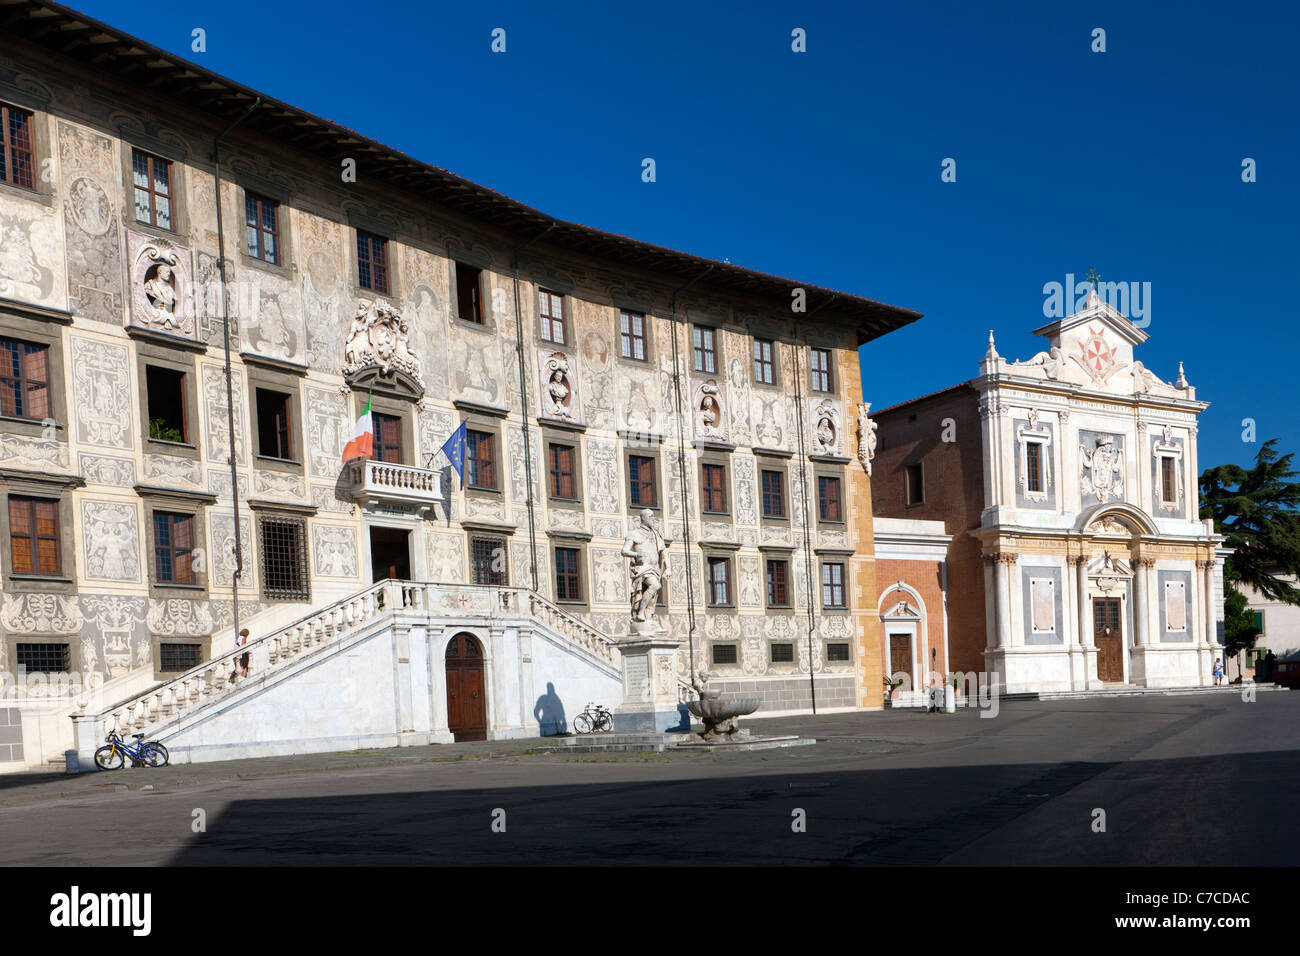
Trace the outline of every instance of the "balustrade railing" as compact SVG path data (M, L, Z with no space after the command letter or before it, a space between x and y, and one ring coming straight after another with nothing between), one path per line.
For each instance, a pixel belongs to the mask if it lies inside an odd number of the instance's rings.
M529 614L575 644L609 663L617 663L616 646L607 636L534 593L521 588L490 588L483 586L385 580L309 614L277 630L236 647L168 681L99 713L106 729L127 733L139 731L235 692L249 678L260 677L384 615L405 612L428 614L453 612L458 609L491 617L522 616L525 594ZM485 608L468 599L468 594L486 591L496 592ZM249 672L245 676L242 659L249 654Z

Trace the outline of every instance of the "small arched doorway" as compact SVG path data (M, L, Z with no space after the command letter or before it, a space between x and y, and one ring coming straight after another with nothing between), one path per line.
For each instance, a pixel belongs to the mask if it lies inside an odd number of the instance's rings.
M486 702L484 690L484 658L481 644L472 634L460 633L452 638L447 647L445 658L448 724L456 742L486 740Z

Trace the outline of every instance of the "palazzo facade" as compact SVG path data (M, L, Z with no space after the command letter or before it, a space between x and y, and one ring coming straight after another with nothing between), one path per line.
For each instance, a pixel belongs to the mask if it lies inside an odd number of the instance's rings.
M881 669L869 478L859 456L860 344L920 317L917 313L568 224L230 81L74 13L26 0L5 9L10 21L0 45L0 101L6 133L0 191L0 345L4 389L0 420L0 670L19 677L74 675L122 698L231 649L237 621L258 637L385 578L528 588L614 641L628 634L628 567L621 542L645 508L672 542L658 616L696 652L680 651L678 673L709 669L717 686L763 698L766 712L807 708L811 672L820 708L878 706ZM71 692L47 691L44 705L24 696L14 762L59 751ZM343 462L344 445L369 404L376 441L372 459ZM438 451L462 422L468 426L464 481Z
M1034 330L1048 341L1046 349L1026 361L1009 361L997 353L992 333L976 379L877 413L880 443L874 478L876 516L941 520L953 538L948 548L952 669L985 672L1007 693L1082 690L1115 685L1198 686L1210 683L1213 660L1221 650L1221 538L1198 514L1197 416L1206 408L1180 367L1175 382L1162 381L1134 355L1148 335L1092 292L1081 312Z

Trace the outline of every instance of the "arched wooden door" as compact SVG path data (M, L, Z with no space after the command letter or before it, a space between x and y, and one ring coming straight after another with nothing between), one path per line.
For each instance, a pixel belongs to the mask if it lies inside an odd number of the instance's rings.
M483 650L477 639L468 633L461 633L454 636L448 645L445 660L448 724L456 742L485 740L487 726Z

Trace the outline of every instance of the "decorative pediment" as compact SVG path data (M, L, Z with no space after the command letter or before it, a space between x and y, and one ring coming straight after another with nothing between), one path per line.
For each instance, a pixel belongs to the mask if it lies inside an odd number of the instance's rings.
M905 599L897 602L881 616L884 618L891 619L920 620L921 614Z
M382 384L387 385L389 390L406 390L418 398L424 394L424 381L421 360L409 349L408 324L395 307L381 300L363 301L359 303L345 344L343 374L353 389L367 383L365 373L373 370Z

